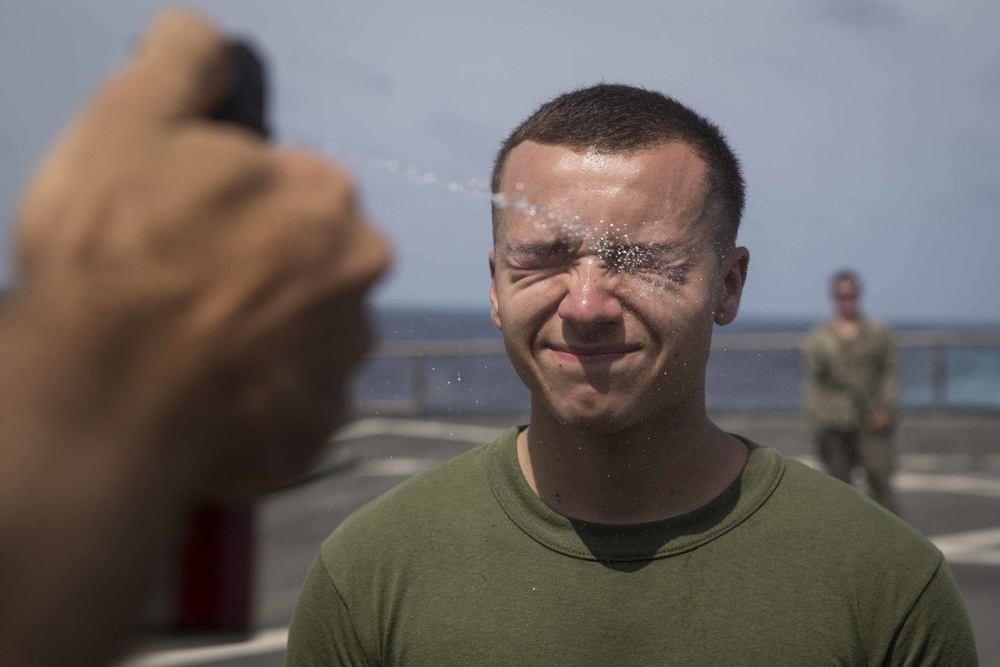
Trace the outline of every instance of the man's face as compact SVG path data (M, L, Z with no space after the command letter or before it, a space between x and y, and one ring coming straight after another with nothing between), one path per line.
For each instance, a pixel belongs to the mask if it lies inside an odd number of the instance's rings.
M848 279L837 280L833 287L833 298L837 315L842 318L850 320L857 318L859 313L860 295L860 287L854 280Z
M500 188L509 200L523 200L542 209L533 216L513 205L502 211L494 252L490 255L492 318L503 335L511 361L533 395L533 411L545 410L563 425L611 433L626 429L655 415L696 405L703 410L704 376L713 323L728 324L736 315L748 261L746 249L730 248L720 260L715 225L704 219L706 164L684 144L672 143L641 151L614 154L580 153L565 147L524 142L509 153Z

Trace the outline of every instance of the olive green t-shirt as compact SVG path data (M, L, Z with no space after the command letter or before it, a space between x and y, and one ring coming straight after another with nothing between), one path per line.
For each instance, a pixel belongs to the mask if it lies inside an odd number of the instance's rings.
M325 541L303 587L291 625L286 664L294 667L347 665L427 667L497 665L581 666L592 665L976 665L974 642L961 598L940 552L914 530L844 484L753 443L745 471L723 494L699 510L670 520L626 526L600 525L571 520L551 510L531 491L517 463L514 428L499 438L407 481L352 515Z

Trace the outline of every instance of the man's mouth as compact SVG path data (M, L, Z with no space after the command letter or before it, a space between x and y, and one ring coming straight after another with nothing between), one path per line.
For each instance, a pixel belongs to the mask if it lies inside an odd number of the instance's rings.
M552 344L547 346L559 359L583 364L604 364L619 360L639 350L642 346L634 345L615 344L583 345Z

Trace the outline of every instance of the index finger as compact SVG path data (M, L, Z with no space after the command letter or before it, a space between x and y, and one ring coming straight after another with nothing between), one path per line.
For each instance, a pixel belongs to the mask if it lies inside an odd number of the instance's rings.
M206 114L222 101L231 84L232 73L225 41L211 23L190 12L168 11L159 16L147 32L133 61L100 92L95 102L95 113L125 114L138 118L165 121Z

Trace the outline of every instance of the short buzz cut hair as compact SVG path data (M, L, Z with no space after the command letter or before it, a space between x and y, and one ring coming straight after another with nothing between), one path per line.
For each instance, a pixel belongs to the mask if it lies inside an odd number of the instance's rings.
M578 151L592 150L604 153L625 153L654 147L676 141L685 144L706 163L708 170L705 192L708 215L718 227L718 238L723 252L735 243L745 204L745 185L739 160L728 144L720 128L709 120L672 98L661 93L630 85L602 83L563 94L542 105L512 132L503 143L495 159L491 182L493 194L499 193L505 165L510 152L524 141L565 147ZM492 209L494 242L497 234L500 208L495 200Z

